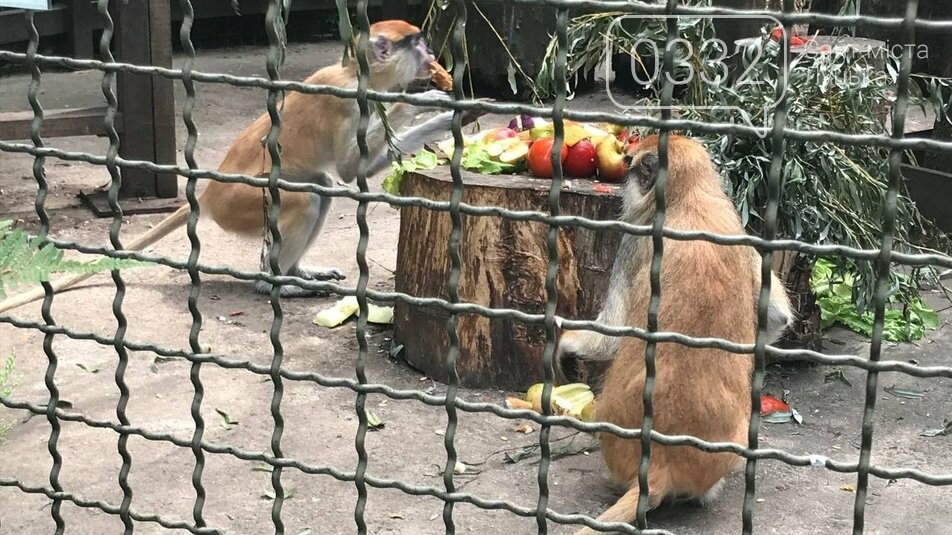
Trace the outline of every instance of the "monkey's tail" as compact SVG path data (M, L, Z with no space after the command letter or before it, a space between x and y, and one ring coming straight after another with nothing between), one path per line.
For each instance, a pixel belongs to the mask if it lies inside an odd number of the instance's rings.
M636 484L619 498L617 502L596 519L599 522L606 523L610 522L625 523L630 523L634 521L636 517L636 511L639 495L639 488ZM655 508L660 501L660 497L657 496L654 491L649 490L649 510ZM594 535L607 533L593 530L590 528L586 527L575 533L575 535ZM649 489L652 487L649 482Z
M189 205L185 204L154 227L123 246L125 250L136 251L143 249L156 242L168 234L186 223L190 210ZM46 295L43 287L35 287L30 290L10 297L0 302L0 313L5 312L42 298ZM64 276L50 281L53 291L58 292L73 286L95 275L97 273L79 273Z

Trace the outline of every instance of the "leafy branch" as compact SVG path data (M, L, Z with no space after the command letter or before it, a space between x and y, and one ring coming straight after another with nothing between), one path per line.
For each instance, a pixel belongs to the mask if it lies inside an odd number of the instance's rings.
M51 274L60 272L81 273L91 273L150 265L150 263L134 260L105 257L94 261L84 262L63 259L63 251L41 237L31 237L21 229L14 228L10 220L2 220L0 224L0 298L6 297L5 291L26 283L38 284L49 280Z

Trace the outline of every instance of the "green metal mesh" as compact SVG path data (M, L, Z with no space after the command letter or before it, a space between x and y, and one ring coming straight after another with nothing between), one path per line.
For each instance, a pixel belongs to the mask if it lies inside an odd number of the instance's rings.
M878 373L895 371L922 378L952 378L952 367L918 365L880 358L890 263L952 268L952 258L941 254L907 254L892 250L902 150L952 151L952 143L903 137L912 56L903 54L891 135L881 136L787 129L785 94L790 51L784 50L777 93L779 100L770 130L734 124L703 123L671 118L672 82L664 77L661 119L566 110L565 75L569 8L666 16L669 42L677 36L675 16L770 15L787 24L814 23L900 29L903 43L914 43L916 29L952 31L952 22L917 19L917 0L908 0L904 18L792 13L793 0L784 0L781 12L686 7L673 0L660 4L570 0L511 0L512 4L552 6L556 11L558 51L555 63L557 93L552 108L465 99L458 85L446 107L453 110L452 193L448 202L368 192L367 182L369 100L428 104L424 96L371 91L368 86L367 0L357 2L359 84L354 90L280 80L289 5L271 0L266 14L268 79L193 71L195 51L190 38L195 15L190 0L178 0L184 16L179 38L187 57L181 70L115 62L111 52L113 25L106 0L97 1L104 28L100 44L101 62L37 54L39 39L31 11L25 14L31 42L26 53L0 51L0 60L27 65L32 76L27 96L34 113L29 144L0 141L0 152L33 154L40 236L61 248L116 257L145 260L186 271L192 280L187 304L192 320L187 351L127 339L122 305L126 288L118 270L113 272L116 332L110 337L57 325L50 311L54 295L47 283L40 323L0 314L0 322L44 333L43 349L48 359L45 381L50 398L42 405L0 396L2 405L46 416L50 429L48 448L52 463L46 487L0 476L0 485L50 497L54 533L65 533L66 525L60 512L63 502L119 516L127 534L140 522L196 533L220 533L206 524L203 513L206 492L202 481L206 453L269 464L274 497L271 514L275 533L284 533L282 473L286 468L354 483L358 496L354 512L356 532L367 533L368 488L396 489L412 496L429 496L444 501L443 520L446 534L455 533L454 504L463 503L537 519L538 534L548 533L548 522L583 524L597 529L649 534L670 533L647 527L647 472L651 443L692 446L707 452L733 452L747 459L741 532L753 533L757 460L772 459L796 466L822 466L834 472L857 474L853 533L862 534L869 475L884 479L910 479L932 486L952 486L952 475L870 464ZM647 340L643 429L624 429L609 423L587 423L550 413L556 333L557 232L566 227L619 231L652 238L651 291L647 329L607 326L593 321L561 320L563 329L586 329L613 336L633 336ZM869 250L775 239L784 144L788 140L890 147L889 186L885 204L882 248ZM771 256L776 249L877 261L878 273L874 303L875 319L869 358L767 347L766 333ZM722 235L664 228L668 131L676 129L743 136L769 134L772 151L763 237ZM776 359L858 367L868 373L859 460L853 463L759 447L760 398L767 355ZM663 238L757 247L762 257L762 281L757 310L759 328L753 345L657 331ZM557 150L564 140L564 119L650 127L660 130L656 217L651 227L559 215L559 198L564 177ZM755 355L747 445L708 442L691 436L667 436L651 430L655 347L660 341ZM541 116L554 120L556 138L551 156L554 172L547 213L462 204L462 113L469 110ZM640 489L635 526L603 525L584 515L559 513L549 508L550 431L553 425L641 440ZM546 307L542 315L511 309L492 309L459 300L461 215L547 223ZM541 325L545 331L543 414L460 399L456 366L459 351L457 316L465 313ZM450 214L448 300L369 290L367 205L381 200L394 206L417 206ZM357 99L360 112L357 141L361 156L357 177L358 191L280 180L281 99L289 90ZM537 505L531 508L459 491L454 482L458 411L490 413L505 419L529 419L541 425ZM360 235L355 252L360 273L356 288L283 275L278 263L282 239L277 225L282 189L356 199ZM449 311L446 327L450 343L445 362L449 383L445 396L368 382L366 375L368 299ZM273 125L265 141L273 165L267 178L221 173L196 165L195 81L268 89L267 109ZM369 393L445 408L447 418L442 489L367 475L367 417L364 407ZM356 380L283 369L281 284L356 296L358 303ZM120 158L115 122L117 99L111 88L116 72L129 72L180 80L186 92L183 119L187 132L184 154L187 167ZM271 272L247 272L199 262L200 241L195 228L200 214L195 192L198 179L245 183L265 188L267 257ZM353 390L359 426L354 441L358 462L353 472L284 457L281 446L284 423L281 408L285 380ZM198 306L202 273L272 283L271 363L265 366L202 351L199 336L204 321ZM118 235L123 221L117 195L126 168L177 174L187 178L189 259L184 263L166 257L122 250ZM45 147L41 135L43 108L38 100L42 66L94 69L102 71L109 147L105 157ZM204 440L202 367L206 365L245 370L269 378L274 388L270 409L274 425L268 453L253 452ZM107 198L115 214L109 233L109 248L47 238L49 218L44 205L49 189L43 168L47 157L106 166L112 178ZM130 391L124 379L129 351L147 351L161 356L186 358L191 364L193 434L188 439L131 425L125 413ZM133 460L126 446L130 435L189 449L196 460L191 480L195 494L191 522L134 510L128 476ZM60 410L56 375L58 360L51 343L56 335L115 347L118 359L114 377L120 393L113 422ZM57 447L62 421L115 431L122 464L117 478L124 497L119 505L88 499L63 488L58 479L63 460ZM453 0L448 7L456 12L451 44L455 57L462 57L467 10L465 0ZM665 47L663 73L673 69L672 47ZM465 66L457 61L452 77L462 80Z

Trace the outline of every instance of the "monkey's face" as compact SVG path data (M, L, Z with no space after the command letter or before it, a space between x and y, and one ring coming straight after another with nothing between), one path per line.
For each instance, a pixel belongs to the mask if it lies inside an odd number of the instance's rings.
M418 79L430 79L429 65L435 58L425 41L422 34L418 32L393 40L384 36L373 36L372 41L373 58L377 67L389 73L392 77L395 85L403 86Z

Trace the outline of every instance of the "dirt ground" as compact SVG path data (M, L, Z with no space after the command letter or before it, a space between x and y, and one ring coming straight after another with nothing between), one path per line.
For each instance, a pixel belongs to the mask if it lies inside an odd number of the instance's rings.
M851 385L824 379L834 369L816 366L770 366L766 391L785 396L804 417L804 424L762 425L763 444L798 454L821 454L846 463L858 460L865 374L849 367L842 370ZM952 474L949 437L923 437L919 433L952 417L952 379L921 380L895 373L882 374L875 418L874 465L917 468L933 474ZM759 534L826 534L851 532L856 476L765 461L758 463L756 529ZM367 436L370 475L442 488L444 409L372 395L367 404L387 425ZM532 508L537 500L537 455L515 464L504 463L504 454L538 442L539 433L519 434L516 422L484 414L461 413L456 445L461 460L472 467L458 479L460 489L487 499L504 499ZM283 450L288 457L349 472L356 466L354 392L285 380ZM273 385L254 373L205 365L201 371L206 440L255 452L268 452L273 423L269 410ZM204 276L200 304L205 320L200 342L229 358L269 364L270 304L246 284L223 276ZM257 464L221 454L206 454L204 519L225 533L272 533L269 474ZM128 290L122 307L129 322L127 339L178 348L188 348L187 273L152 266L125 272ZM131 391L128 415L134 425L188 439L194 426L189 410L193 394L187 361L155 362L153 353L133 352L125 376ZM193 457L190 450L133 436L129 439L134 510L191 522ZM353 322L332 331L311 324L315 312L333 303L334 298L286 300L282 335L287 369L353 378L357 345ZM952 524L952 487L932 487L906 479L890 482L872 478L865 525L867 534L941 534ZM55 382L74 411L95 419L116 420L115 352L113 348L57 335L51 344L59 359ZM64 422L58 447L64 459L60 480L65 490L114 504L121 502L115 432ZM288 469L282 478L292 497L284 504L283 517L287 534L354 532L355 484ZM216 167L234 134L265 108L265 91L200 84L195 118L201 134L196 158L202 167ZM49 159L46 164L51 190L52 235L63 239L106 244L109 220L93 218L76 200L76 193L108 182L104 168ZM598 451L555 459L549 473L552 510L597 515L617 498ZM0 420L14 424L0 444L0 477L47 486L51 461L46 444L51 429L45 419L0 407ZM718 500L705 509L688 504L665 506L649 516L650 526L686 535L718 535L740 532L743 476L732 474ZM440 500L370 488L366 515L369 533L444 533ZM114 289L105 275L55 299L53 314L57 323L110 337L117 326L110 310ZM47 365L40 332L0 324L0 355L15 349L18 384L12 397L44 404L48 394L42 378ZM354 201L340 200L307 260L309 265L339 267L355 285L358 273L353 247L358 238ZM31 158L0 152L0 218L21 218L26 228L35 229ZM370 208L370 287L392 290L399 212L377 203ZM52 533L49 499L0 486L0 534ZM367 378L399 388L446 388L387 356L389 329L371 328ZM99 72L52 73L43 78L42 101L48 108L102 103ZM259 244L230 237L211 223L201 223L202 261L251 270L257 267ZM952 363L952 312L944 310L941 327L917 344L886 345L883 357L938 366ZM459 504L454 513L458 533L535 533L535 519ZM235 48L200 53L197 70L265 76L265 49ZM337 45L294 45L282 75L302 80L314 67L340 58ZM117 533L123 528L118 517L64 503L67 533ZM14 75L0 81L0 111L27 109L25 76ZM830 352L865 355L869 344L849 332L833 330L825 346ZM108 144L100 137L48 139L49 146L104 155ZM150 249L184 261L189 250L183 230ZM146 230L163 215L128 217L122 229L127 239ZM471 401L502 402L506 392L462 389L460 396ZM608 108L608 100L598 93L576 97L571 106ZM893 385L920 391L923 397L907 400L882 391ZM167 533L154 523L137 523L137 533ZM17 317L39 318L38 304L16 310ZM572 527L550 525L551 533L572 533ZM574 436L575 448L587 445L587 436ZM184 92L176 85L176 105L181 108ZM184 143L185 131L179 119L177 142ZM238 423L228 426L219 410Z

